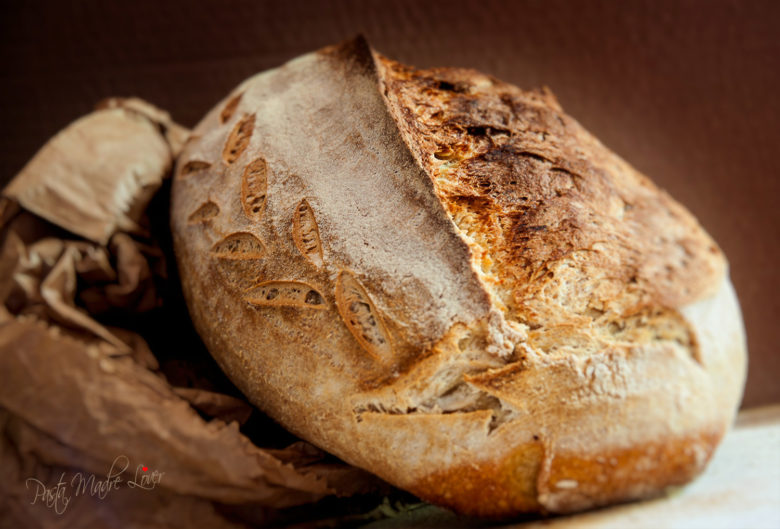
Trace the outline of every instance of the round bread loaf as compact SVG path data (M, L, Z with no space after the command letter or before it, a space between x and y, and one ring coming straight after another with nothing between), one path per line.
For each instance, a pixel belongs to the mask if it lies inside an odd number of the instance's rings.
M172 228L183 288L196 329L223 369L253 403L300 437L429 501L472 515L505 516L528 511L566 512L658 494L664 487L685 483L702 470L734 417L745 378L746 348L740 312L722 252L689 213L565 114L549 91L524 91L468 69L413 69L375 54L361 38L296 59L245 81L199 123L179 159L173 185Z

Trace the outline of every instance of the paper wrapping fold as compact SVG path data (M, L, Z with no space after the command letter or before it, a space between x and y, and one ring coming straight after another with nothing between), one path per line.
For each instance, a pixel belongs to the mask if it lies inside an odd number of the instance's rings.
M177 376L176 369L160 369L160 358L174 358L165 365L195 372L185 351L151 351L140 322L166 314L166 293L175 290L166 277L165 255L153 233L167 231L167 215L152 221L146 207L163 184L188 132L159 110L140 100L111 99L101 104L101 109L73 123L45 145L4 191L0 204L0 346L0 461L6 476L0 482L0 527L244 527L240 514L222 515L220 505L235 505L255 523L279 517L276 510L317 501L328 495L348 496L384 488L378 480L357 469L327 459L326 454L303 442L279 449L272 426L248 439L239 429L254 411L239 395L220 392L221 375L208 369L196 375ZM74 498L64 513L58 514L36 501L27 481L31 477L53 486L63 472L68 478L80 471L103 479L119 455L129 460L128 480L137 464L165 473L153 491L120 488L101 498L85 494ZM192 333L173 327L171 333Z

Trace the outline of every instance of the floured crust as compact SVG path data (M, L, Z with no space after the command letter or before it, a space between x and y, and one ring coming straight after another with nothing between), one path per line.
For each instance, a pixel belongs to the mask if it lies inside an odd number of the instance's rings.
M657 494L663 487L684 482L700 471L733 417L744 379L745 348L741 317L721 252L688 212L580 128L546 92L525 92L473 72L451 69L417 71L377 56L360 39L308 55L246 81L200 123L178 162L173 191L172 229L184 290L195 326L220 365L255 404L300 436L427 499L474 515L501 516L536 510L563 512Z

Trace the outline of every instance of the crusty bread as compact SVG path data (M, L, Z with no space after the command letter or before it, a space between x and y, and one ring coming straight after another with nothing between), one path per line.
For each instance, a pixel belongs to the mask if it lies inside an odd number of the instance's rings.
M721 251L686 210L598 142L562 110L549 91L524 91L473 71L454 69L416 70L375 55L361 38L305 56L244 82L198 124L178 163L173 187L172 229L184 291L197 330L224 370L254 403L299 436L423 498L471 515L504 516L526 511L567 512L656 494L666 486L684 483L701 471L733 418L744 382L746 354L741 316Z

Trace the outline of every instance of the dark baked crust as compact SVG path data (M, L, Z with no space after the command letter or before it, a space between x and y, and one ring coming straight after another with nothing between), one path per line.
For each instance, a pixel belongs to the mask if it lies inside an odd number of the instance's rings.
M556 333L555 326L625 328L626 319L641 317L653 330L685 343L696 357L696 340L674 309L712 295L725 274L725 259L715 243L683 207L600 143L565 113L548 90L525 91L474 71L449 68L417 70L379 56L378 61L386 99L410 150L432 178L441 201L461 231L470 235L487 265L479 263L496 286L494 290L512 319L526 323L533 329L529 341L551 341L545 334Z

